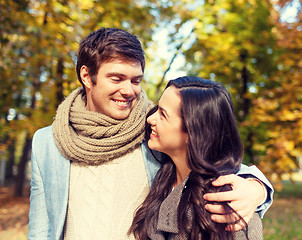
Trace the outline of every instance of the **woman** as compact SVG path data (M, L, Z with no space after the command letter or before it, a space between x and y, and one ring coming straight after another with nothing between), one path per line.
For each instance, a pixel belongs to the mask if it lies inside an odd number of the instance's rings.
M227 90L220 84L197 77L181 77L169 82L161 98L157 107L151 110L147 118L146 131L146 136L149 148L165 153L164 163L159 171L148 195L136 213L128 234L133 233L136 238L141 240L152 239L262 239L262 227L260 218L256 213L245 230L234 233L225 230L226 225L213 222L210 217L210 213L205 210L206 201L199 197L208 192L226 191L231 186L225 186L221 188L214 187L211 183L221 175L236 173L239 169L242 160L243 150L241 142L233 112L233 106L231 98ZM226 202L223 206L227 212L234 212Z

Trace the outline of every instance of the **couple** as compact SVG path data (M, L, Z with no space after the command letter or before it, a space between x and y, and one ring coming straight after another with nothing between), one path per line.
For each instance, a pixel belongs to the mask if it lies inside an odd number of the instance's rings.
M247 222L258 222L256 212L262 217L272 202L273 189L262 173L255 167L240 165L242 148L234 120L231 101L229 95L224 88L217 84L197 78L186 77L173 80L163 94L155 113L148 117L147 134L149 147L164 153L157 152L153 154L144 141L145 119L152 105L140 85L143 76L145 65L144 53L140 43L136 37L120 29L102 28L92 33L81 42L78 54L77 67L78 78L83 86L70 94L58 108L53 124L36 132L33 139L32 158L32 171L28 239L134 239L134 236L144 240L147 233L153 239L165 239L168 234L171 239L192 234L208 234L226 236L233 235L227 230L241 230ZM171 224L161 217L161 213L178 220L173 223L175 228L167 232L158 230L158 223ZM190 88L197 92L205 92L205 105L199 100L199 94L194 98ZM219 117L225 117L221 122L222 126L217 125ZM252 233L253 228L249 223L248 231ZM211 119L213 114L217 114L215 122ZM224 139L222 131L233 131L224 133L228 138ZM191 96L185 97L188 91ZM207 90L213 95L208 96ZM212 107L217 108L213 113ZM201 104L202 108L195 108ZM177 219L177 215L183 218Z

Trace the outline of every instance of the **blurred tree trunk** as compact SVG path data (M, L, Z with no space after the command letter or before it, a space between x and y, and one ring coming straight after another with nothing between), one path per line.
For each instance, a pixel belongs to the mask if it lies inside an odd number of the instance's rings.
M6 176L4 176L8 179L12 178L13 176L13 169L15 158L15 153L16 145L15 147L16 141L15 139L12 139L11 142L8 147L8 159L6 167Z
M32 139L31 141L31 136L28 132L26 135L25 142L22 155L20 162L18 166L18 173L16 177L15 196L18 197L23 195L23 190L25 179L25 172L26 164L29 158L29 154L31 149L31 145Z
M251 104L251 102L248 96L248 92L249 74L246 64L248 57L248 52L244 49L243 49L240 54L240 59L244 65L241 71L241 80L242 84L241 93L241 107L240 111L239 118L241 122L245 121L249 115ZM244 143L245 153L248 157L250 163L254 164L254 156L252 148L253 148L253 134L252 129L249 128L248 131L249 131L246 139L246 142Z
M29 158L29 154L31 150L32 136L28 130L26 133L25 142L22 155L20 162L18 166L18 171L16 179L15 192L15 196L22 196L25 178L25 172L26 164ZM39 91L41 83L38 77L34 79L33 84L31 98L31 104L30 108L31 110L28 115L28 118L31 119L32 117L32 112L35 110L37 98L36 100L36 93Z
M56 98L57 106L62 102L64 98L63 91L63 83L64 65L64 61L62 57L58 59L57 72L56 89Z

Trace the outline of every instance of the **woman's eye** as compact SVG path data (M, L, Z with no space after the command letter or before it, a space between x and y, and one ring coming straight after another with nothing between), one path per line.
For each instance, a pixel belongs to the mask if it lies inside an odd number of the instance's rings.
M165 118L166 118L164 113L162 112L164 111L160 111L160 115Z

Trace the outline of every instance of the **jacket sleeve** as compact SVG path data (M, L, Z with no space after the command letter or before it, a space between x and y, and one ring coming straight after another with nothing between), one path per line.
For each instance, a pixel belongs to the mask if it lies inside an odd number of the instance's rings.
M31 163L32 173L31 184L30 201L29 220L28 229L29 227L28 238L30 240L42 240L47 239L48 230L48 226L49 222L48 217L44 192L44 188L43 183L39 166L36 151L39 147L39 137L36 132L33 138L32 145L32 156Z
M267 197L265 201L256 209L256 213L257 211L262 219L265 213L273 203L273 196L274 190L272 185L271 184L262 172L255 166L247 166L243 164L241 164L241 167L238 173L236 174L238 175L245 178L256 178L261 181L264 185L267 191Z

